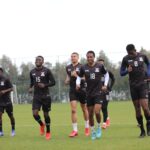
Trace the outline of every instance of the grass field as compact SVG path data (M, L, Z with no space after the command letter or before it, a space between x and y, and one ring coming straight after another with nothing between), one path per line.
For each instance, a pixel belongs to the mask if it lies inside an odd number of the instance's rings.
M54 150L109 150L150 150L150 136L143 139L136 138L139 134L139 130L136 126L136 121L134 115L133 107L131 102L111 102L109 106L109 110L111 119L111 127L103 132L103 135L101 139L93 141L88 137L84 137L84 123L82 118L82 114L80 109L78 106L78 116L79 132L79 136L73 139L69 139L68 135L72 128L71 129L70 113L70 109L69 104L53 104L52 107L51 117L52 121L52 138L50 141L46 141L45 138L39 135L39 129L37 124L32 117L31 110L31 105L15 105L14 110L16 121L16 132L17 134L14 138L10 137L10 124L8 118L6 114L4 114L3 124L5 136L0 139L0 150L45 150L49 149Z

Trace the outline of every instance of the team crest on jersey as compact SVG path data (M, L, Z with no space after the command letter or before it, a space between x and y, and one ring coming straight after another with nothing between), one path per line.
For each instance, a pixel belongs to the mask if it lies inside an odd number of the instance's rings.
M134 61L134 66L137 67L138 67L138 61Z
M143 58L141 57L139 57L139 61L143 62Z
M95 72L99 72L99 68L95 68Z
M32 76L35 76L37 74L33 73Z
M43 76L44 78L45 74L44 72L43 72L41 72L41 76Z
M80 71L79 68L76 68L76 72L79 72Z
M68 72L71 72L71 70L72 69L68 68Z
M4 86L4 81L1 81L0 85L3 86Z

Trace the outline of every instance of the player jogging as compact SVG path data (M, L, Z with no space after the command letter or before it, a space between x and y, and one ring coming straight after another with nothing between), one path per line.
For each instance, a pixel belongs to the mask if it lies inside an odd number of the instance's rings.
M87 64L81 67L80 74L80 75L81 76L77 78L77 89L81 88L80 87L80 78L81 77L85 77L85 80L87 84L86 90L87 100L87 104L89 115L89 121L91 128L91 139L94 140L97 138L100 138L102 134L101 129L100 122L101 124L101 118L100 113L102 106L103 100L101 97L101 91L104 90L105 90L106 92L109 79L109 75L103 65L99 64L94 61L95 59L95 55L94 51L88 51L86 56L87 58ZM104 75L105 75L105 82L103 87L101 81L101 76ZM94 115L95 113L97 124L97 130L95 130L94 123Z
M3 136L4 136L3 130L2 127L2 116L5 110L10 120L12 129L11 134L11 136L15 136L15 119L13 113L13 106L11 100L10 93L13 89L12 83L11 83L9 79L6 78L3 74L3 70L4 69L0 68L0 137Z
M141 108L143 109L145 118L147 122L146 124L147 130L147 135L150 136L150 111L148 107L148 97L147 84L145 81L145 76L146 78L145 71L145 65L144 67L145 63L147 67L147 74L149 78L150 76L150 64L147 56L141 53L137 52L136 51L135 47L133 44L129 44L126 48L128 54L123 58L121 66L120 71L121 76L125 76L125 75L129 74L129 79L130 89L131 95L135 110L136 114L136 118L138 123L141 130L141 133L139 137L145 137L146 134L145 131L143 123L143 118L141 110Z
M86 102L85 84L85 80L83 79L82 78L81 87L79 91L76 90L76 81L78 74L79 76L80 70L82 65L79 62L79 54L75 52L71 54L71 64L66 67L67 77L65 81L65 83L70 85L69 95L70 99L71 112L71 116L72 122L73 130L70 134L69 136L72 137L74 137L78 135L77 118L77 101L79 101L83 114L85 122L85 135L88 136L89 136L90 133L89 128L89 120L87 107Z
M37 56L35 62L36 67L32 70L31 69L30 76L30 85L29 92L31 93L33 90L34 87L33 105L32 103L33 116L35 120L39 123L40 127L40 134L43 135L45 134L45 124L46 126L46 137L45 137L48 141L51 137L50 126L51 121L50 119L49 112L51 109L51 99L49 91L49 87L51 87L55 85L55 81L53 76L50 70L50 69L47 68L43 66L44 60L45 59L41 56ZM45 122L44 124L44 121L43 123L39 114L41 108L41 106L43 111Z
M108 71L109 75L109 85L108 83L107 91L104 91L103 94L104 100L102 106L103 120L102 128L105 129L110 126L110 117L108 115L108 109L109 97L109 93L110 93L115 82L115 78L112 72L110 71ZM103 66L104 64L104 59L101 59L101 57L98 61L98 63L102 64ZM104 79L105 79L103 75L101 78L102 85L103 83L103 86L105 82Z

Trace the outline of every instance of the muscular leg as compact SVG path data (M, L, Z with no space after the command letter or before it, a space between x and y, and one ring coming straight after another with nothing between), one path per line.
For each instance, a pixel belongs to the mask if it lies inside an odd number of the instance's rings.
M101 117L100 113L102 106L101 104L95 104L94 109L94 110L96 117L97 122L99 125L101 121Z
M91 127L94 127L94 106L90 106L88 107L89 119L89 123Z
M108 110L107 109L108 105L108 101L106 100L105 100L102 105L103 119L103 121L105 124L108 117Z
M148 105L148 100L146 99L141 99L140 102L142 108L144 112L145 117L147 122L146 127L147 125L147 133L149 137L150 135L150 111Z
M75 131L79 130L77 128L77 101L75 100L70 102L71 110L71 116L73 128L74 132Z
M137 121L140 126L141 132L145 132L144 127L143 121L143 117L141 112L141 108L140 101L138 100L134 100L133 102L135 110L136 116Z
M89 117L87 107L87 105L85 104L80 103L80 104L83 114L85 122L85 128L89 128Z
M48 134L50 131L50 126L51 120L49 114L49 112L43 112L44 117L47 131Z
M7 112L7 114L10 119L11 124L12 128L12 130L15 130L15 119L13 113L14 112Z
M41 118L39 114L39 110L35 109L34 111L33 109L33 115L34 119L38 122L40 126L43 126L44 125L42 121L41 122Z

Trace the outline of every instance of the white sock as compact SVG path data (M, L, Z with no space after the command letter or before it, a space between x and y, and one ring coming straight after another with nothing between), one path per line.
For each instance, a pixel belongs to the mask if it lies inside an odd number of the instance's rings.
M100 127L100 123L97 124L98 128Z
M95 131L94 126L91 126L91 131Z
M85 121L85 128L89 128L89 121Z
M78 123L74 123L72 124L73 128L74 129L72 130L77 132L78 131L77 124Z

